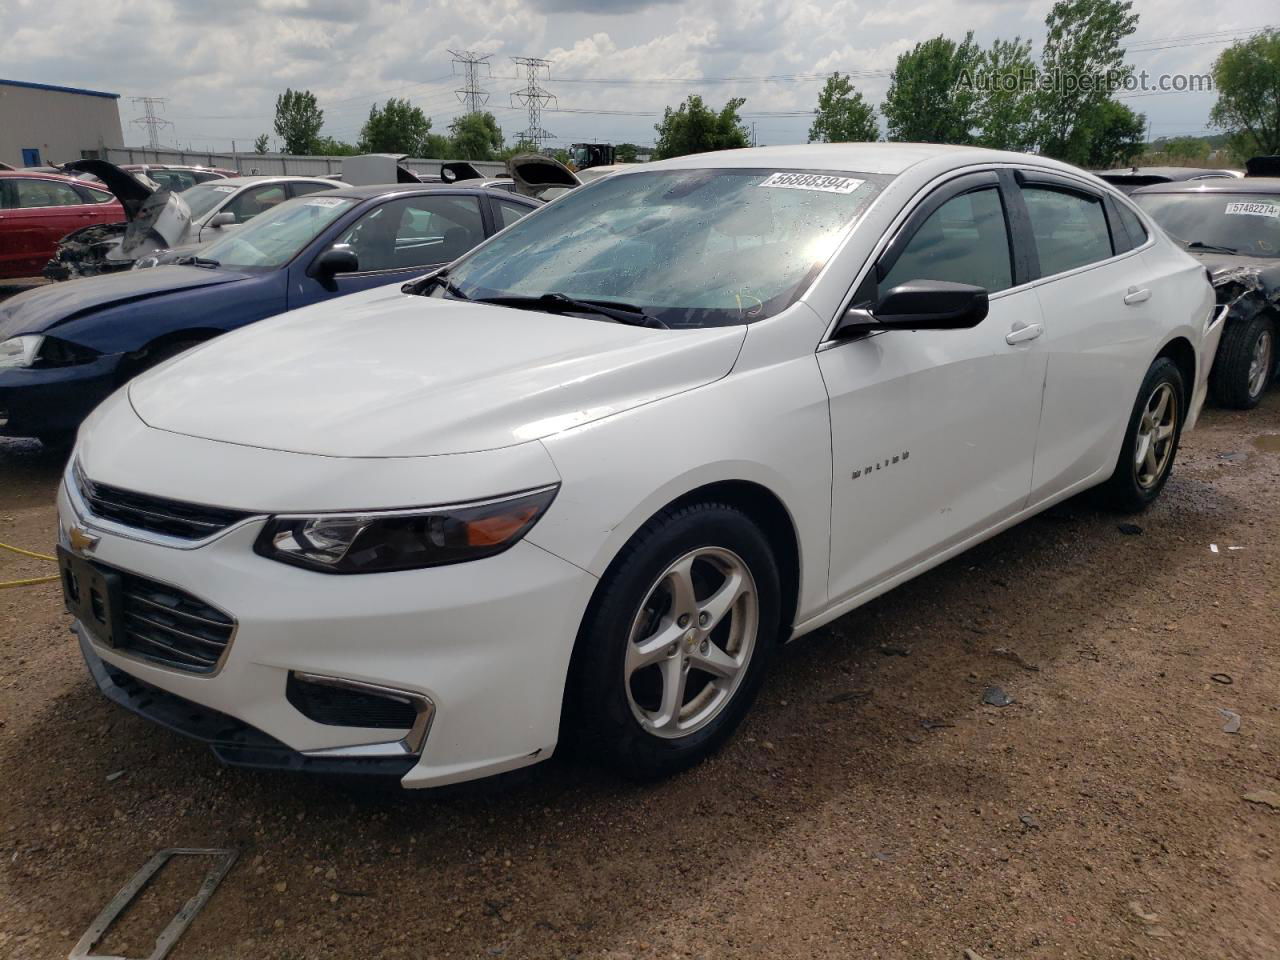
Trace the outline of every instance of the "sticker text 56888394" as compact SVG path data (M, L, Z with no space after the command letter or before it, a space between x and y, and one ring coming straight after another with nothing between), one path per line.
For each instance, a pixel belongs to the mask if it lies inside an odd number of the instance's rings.
M857 190L865 181L856 178L834 175L777 172L771 175L757 186L764 187L805 190L849 194Z

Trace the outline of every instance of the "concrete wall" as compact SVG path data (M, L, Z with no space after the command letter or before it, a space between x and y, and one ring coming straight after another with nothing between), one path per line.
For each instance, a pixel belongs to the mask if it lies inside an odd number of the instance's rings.
M234 169L243 174L314 176L322 176L342 173L342 157L284 155L280 154L227 153L140 148L121 148L108 151L105 159L117 164L138 164L142 163L209 166ZM441 161L436 159L407 159L404 164L417 174L438 175ZM476 161L472 164L482 175L496 176L505 172L505 163Z
M15 167L24 166L22 150L29 147L39 150L41 164L59 163L81 158L83 152L122 146L123 138L117 97L109 94L99 95L15 84L0 79L0 161Z

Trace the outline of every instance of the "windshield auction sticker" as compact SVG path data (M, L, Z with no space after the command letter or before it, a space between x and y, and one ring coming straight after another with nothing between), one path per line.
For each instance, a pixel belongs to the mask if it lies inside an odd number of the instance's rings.
M775 188L796 189L846 194L854 193L865 181L854 178L829 175L798 173L785 173L779 172L771 175L757 186Z
M213 192L224 193L234 193L238 188L234 186L221 185L213 187Z
M1249 202L1240 201L1227 203L1224 211L1225 215L1247 215L1262 216L1274 218L1280 218L1280 205L1264 202Z
M339 205L344 201L340 198L332 198L316 197L304 201L304 205L324 207L331 207Z

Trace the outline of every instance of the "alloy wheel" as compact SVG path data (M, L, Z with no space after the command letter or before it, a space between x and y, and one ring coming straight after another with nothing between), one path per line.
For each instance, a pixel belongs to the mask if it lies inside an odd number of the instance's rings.
M1163 476L1172 457L1178 421L1178 403L1172 384L1162 381L1156 386L1144 407L1138 426L1134 448L1134 463L1137 482L1144 489L1152 489Z
M758 638L759 600L752 572L737 554L719 547L702 547L677 558L654 582L633 621L624 660L624 683L632 713L645 731L668 740L686 736L709 724L729 704L745 675Z
M1250 361L1248 376L1248 387L1250 399L1260 395L1267 387L1273 367L1272 357L1273 353L1273 336L1270 329L1263 329L1255 341Z

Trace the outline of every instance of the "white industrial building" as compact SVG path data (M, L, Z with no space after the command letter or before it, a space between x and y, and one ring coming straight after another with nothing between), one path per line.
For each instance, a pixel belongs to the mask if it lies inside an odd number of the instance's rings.
M36 166L90 157L105 157L105 149L123 146L118 94L38 83L0 79L0 161L13 167Z

